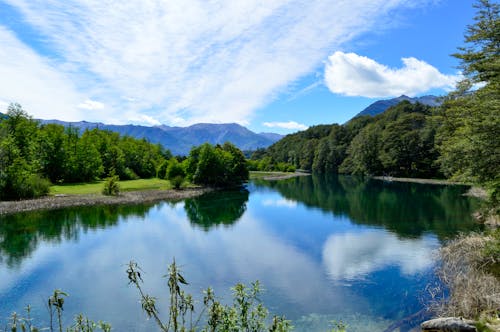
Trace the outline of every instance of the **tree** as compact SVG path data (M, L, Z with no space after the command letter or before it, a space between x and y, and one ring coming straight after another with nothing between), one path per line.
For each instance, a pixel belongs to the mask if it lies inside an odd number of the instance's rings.
M51 124L41 126L39 137L39 156L41 171L44 174L54 183L64 180L65 168L65 161L67 158L67 152L65 148L65 142L67 139L63 125Z
M8 134L14 138L14 143L20 151L21 157L28 161L33 161L35 153L35 140L38 133L38 122L34 120L25 112L20 104L13 103L9 105L7 112L7 118L3 122L7 129Z
M371 123L362 129L352 140L347 150L347 157L341 165L338 172L352 174L364 174L368 175L379 174L382 168L381 162L379 158L380 138L380 128L375 123Z
M38 123L31 118L22 108L20 104L11 104L8 109L7 116L0 124L0 199L14 199L33 198L42 196L48 193L50 184L40 173L40 162L35 152L37 148Z
M500 200L500 124L500 21L499 16L500 4L485 0L480 0L475 6L478 10L474 23L468 27L465 36L466 46L459 48L459 53L454 55L460 59L465 78L458 86L457 90L449 95L447 101L443 104L442 115L443 125L439 132L439 148L441 155L440 160L442 171L448 176L464 181L477 183L490 188L493 199ZM482 87L476 90L471 89L473 83L482 83Z
M466 78L475 83L496 81L498 83L500 72L500 22L499 18L500 6L498 3L487 0L480 0L473 6L479 10L474 18L475 23L468 26L465 35L465 40L466 46L457 48L460 50L454 56L461 60L461 67Z
M239 186L248 179L248 170L246 160L242 152L232 144L226 142L223 146L217 145L216 147L206 143L192 149L186 163L186 173L188 178L196 184L219 187Z
M249 176L249 172L247 166L246 159L242 151L232 144L226 141L222 147L222 150L228 153L226 162L229 169L228 176L230 177L225 181L235 185L239 185L248 180Z

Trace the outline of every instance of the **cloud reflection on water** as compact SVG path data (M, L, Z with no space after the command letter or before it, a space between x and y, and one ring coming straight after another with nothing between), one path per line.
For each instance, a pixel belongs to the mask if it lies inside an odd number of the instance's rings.
M383 230L373 229L369 231L352 233L334 234L327 239L323 247L323 264L330 278L337 280L345 279L349 280L365 278L369 274L393 266L398 268L404 275L411 275L428 270L434 263L434 249L438 247L437 238L426 236L416 239L402 239L393 234Z

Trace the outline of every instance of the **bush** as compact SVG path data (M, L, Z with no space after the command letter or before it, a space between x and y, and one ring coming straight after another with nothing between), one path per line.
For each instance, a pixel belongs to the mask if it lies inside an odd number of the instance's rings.
M111 196L115 196L119 195L120 189L118 181L119 181L119 177L115 175L112 175L106 179L102 193L105 195Z
M165 174L165 178L169 180L171 182L175 189L179 189L184 181L185 177L185 172L184 168L182 164L178 162L176 158L171 158L168 162L168 163Z
M44 178L37 174L33 174L29 177L28 182L33 199L34 198L44 196L48 194L50 189L51 183L48 179Z
M5 200L27 199L32 198L37 198L48 194L51 185L50 181L37 174L32 172L29 165L21 158L17 158L11 166L5 171L0 171L0 199Z
M125 180L135 180L139 179L139 176L131 169L127 167L127 168L124 169L123 175L122 179Z

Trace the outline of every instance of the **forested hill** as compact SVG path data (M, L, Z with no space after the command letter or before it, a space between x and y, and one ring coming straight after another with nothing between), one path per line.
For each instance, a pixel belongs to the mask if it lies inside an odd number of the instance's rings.
M314 126L304 131L289 135L271 146L266 150L255 154L255 158L267 158L274 163L282 162L289 163L300 169L321 173L378 174L384 174L396 176L431 177L442 176L435 162L438 156L435 147L435 137L438 120L437 109L419 103L413 104L408 101L403 101L375 117L367 116L359 116L342 125L335 124Z
M441 103L440 98L432 95L427 95L425 96L412 98L405 95L400 95L402 96L396 98L384 100L379 100L371 104L362 111L355 116L356 117L364 115L369 115L374 116L384 112L389 108L398 104L402 101L406 100L412 103L419 103L430 106L439 106Z
M269 146L281 138L281 135L267 133L257 134L242 126L234 123L226 124L207 124L203 123L197 124L187 127L172 127L163 125L154 127L134 125L110 125L83 121L79 122L66 122L55 120L41 120L42 124L53 123L62 125L68 127L80 128L81 133L86 129L92 129L96 128L104 130L109 130L127 136L133 137L139 139L145 138L150 142L156 144L160 144L165 148L169 150L175 155L187 155L193 146L197 146L206 142L213 144L222 144L229 141L242 150L254 150L258 148L264 148Z

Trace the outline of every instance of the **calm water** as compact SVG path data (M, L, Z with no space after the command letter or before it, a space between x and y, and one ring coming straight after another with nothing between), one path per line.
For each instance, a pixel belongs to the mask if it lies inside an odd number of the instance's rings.
M167 299L165 275L167 265L175 257L189 282L188 292L199 297L203 289L210 285L221 298L230 299L229 288L236 283L260 280L266 290L262 298L271 311L284 314L293 321L297 331L326 331L334 319L348 323L348 331L383 331L395 322L403 332L419 323L419 317L406 323L397 323L421 310L426 296L425 286L435 282L432 271L435 265L434 252L442 242L460 232L466 232L477 228L470 216L477 206L477 201L461 196L466 188L362 180L350 177L301 177L288 180L271 182L257 181L250 183L245 190L211 194L181 202L131 206L82 208L11 216L0 219L0 315L3 323L12 311L20 311L29 302L39 320L47 321L45 303L53 289L59 288L69 293L65 306L65 315L68 323L76 313L85 312L91 319L110 321L116 331L149 331L155 328L141 311L136 290L126 284L125 264L133 258L142 268L147 291L158 298ZM165 301L158 305L165 310Z

